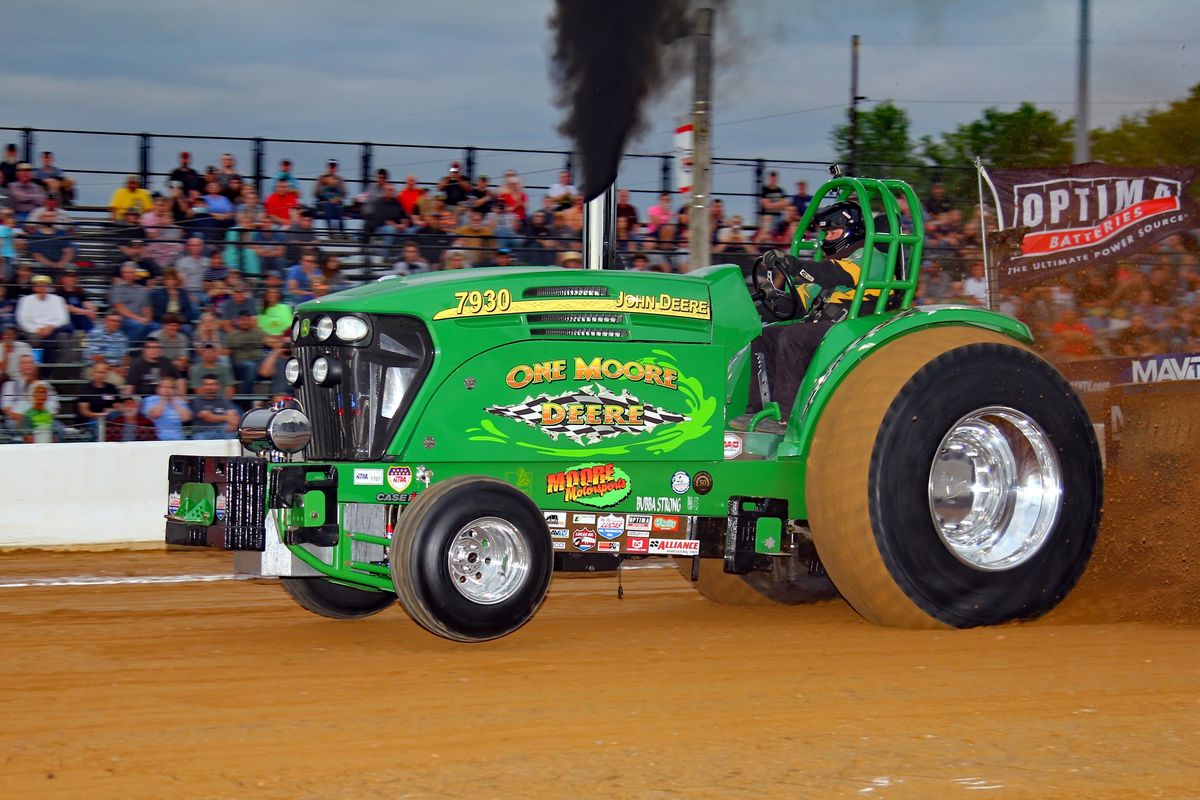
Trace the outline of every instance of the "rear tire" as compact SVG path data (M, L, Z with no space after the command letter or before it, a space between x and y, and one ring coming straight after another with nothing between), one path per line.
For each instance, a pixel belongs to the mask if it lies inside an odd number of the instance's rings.
M823 564L843 597L864 617L879 624L909 628L969 627L1037 617L1057 605L1078 581L1092 552L1100 519L1101 473L1094 431L1080 400L1053 367L1014 340L985 330L960 325L921 330L881 347L850 373L823 413L815 431L809 457L806 490L810 526Z
M296 578L282 577L280 582L285 592L302 607L311 612L328 618L340 620L358 619L374 615L395 603L397 599L396 595L389 592L364 590L332 582L326 579L317 577Z
M527 496L504 481L482 476L463 476L443 481L422 492L400 516L395 533L390 565L393 582L402 605L417 624L444 638L466 642L486 641L512 633L531 619L545 598L553 570L553 549L544 516Z

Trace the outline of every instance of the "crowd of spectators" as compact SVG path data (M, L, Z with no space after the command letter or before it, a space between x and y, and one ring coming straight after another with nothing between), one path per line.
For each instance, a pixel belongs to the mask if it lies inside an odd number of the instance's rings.
M185 151L160 187L147 187L133 174L111 193L102 227L93 218L86 238L77 228L74 183L45 151L39 169L18 160L16 147L8 146L0 171L0 440L232 438L242 410L288 392L282 371L289 354L288 329L293 305L345 288L356 278L514 264L582 266L583 198L566 170L534 200L515 171L507 171L496 186L486 175L470 180L456 161L437 179L423 182L411 174L400 183L382 168L365 191L353 193L332 159L321 174L301 181L284 159L262 199L229 153L200 173ZM1028 323L1051 358L1064 359L1200 351L1200 269L1195 238L1174 235L1131 261L1010 292L993 291L992 305ZM926 240L918 303L989 304L977 216L934 185L925 201ZM789 245L812 198L803 180L789 194L774 171L767 173L752 215L727 214L721 198L711 203L713 262L749 265L761 251ZM643 208L622 188L616 205L618 250L627 269L677 273L689 271L689 207L667 192ZM108 259L82 255L84 239L105 244Z

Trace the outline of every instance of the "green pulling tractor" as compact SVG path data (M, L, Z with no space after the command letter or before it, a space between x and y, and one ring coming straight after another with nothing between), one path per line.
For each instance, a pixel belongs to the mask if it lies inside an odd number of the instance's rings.
M510 634L533 617L545 597L555 567L669 555L701 593L718 602L802 603L840 595L866 619L890 626L962 628L1037 617L1061 602L1085 569L1099 525L1102 477L1097 442L1084 408L1066 381L1029 347L1031 334L1019 321L975 307L913 306L923 242L920 202L901 181L838 177L821 187L799 227L804 232L823 199L857 199L868 229L857 291L846 315L823 337L785 419L774 402L751 405L756 341L768 316L797 301L790 278L767 274L749 286L739 266L714 266L679 275L596 269L522 268L480 269L388 278L298 306L286 373L296 400L245 414L239 433L247 457L171 457L166 542L233 550L236 571L280 578L285 591L308 611L340 620L377 614L398 600L412 619L432 633L457 641L482 641ZM790 252L820 260L821 248L798 233Z

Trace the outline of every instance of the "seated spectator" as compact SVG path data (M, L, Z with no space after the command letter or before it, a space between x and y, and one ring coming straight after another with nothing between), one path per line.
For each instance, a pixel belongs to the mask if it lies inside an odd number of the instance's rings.
M494 261L494 265L498 267L507 267L513 265L512 252L509 248L502 247L497 250Z
M47 195L44 205L33 210L25 221L30 224L40 224L46 222L62 230L69 235L74 230L74 221L69 213L63 210L57 197L53 195Z
M493 244L493 229L484 223L482 214L477 210L471 210L468 215L467 223L459 227L455 232L457 237L453 243L453 247L465 249L467 262L471 266L480 266L490 263L492 258L491 248Z
M182 373L186 370L191 351L191 341L183 329L183 317L175 313L166 313L162 319L162 328L149 335L148 340L158 341L161 346L163 357L174 364L177 370Z
M228 359L224 354L224 333L220 326L220 320L216 311L206 310L201 313L198 321L191 335L193 347L197 349L206 343L213 344L222 355L222 359L228 363Z
M38 366L32 356L24 355L19 358L17 375L11 377L0 388L0 410L11 428L20 428L24 421L24 414L32 406L32 397L31 390L34 385L39 383L39 375ZM45 408L52 414L59 413L59 399L56 391L50 385Z
M649 236L655 236L661 226L670 224L674 216L671 206L671 194L665 192L660 195L658 204L650 208L647 213L647 221L644 232Z
M169 199L159 196L153 199L153 210L142 215L139 222L145 233L145 257L158 266L172 265L183 251L183 230L175 224L169 208Z
M152 421L159 441L177 441L186 439L183 426L192 420L192 410L178 393L176 381L168 378L158 382L155 394L145 397L142 403L141 412Z
M257 229L257 225L252 215L246 212L238 212L235 217L236 225L225 232L224 261L228 267L238 269L245 274L257 276L261 274L262 269L258 254L253 245Z
M343 213L348 194L346 183L338 173L339 163L336 159L330 159L327 163L325 172L317 178L314 187L314 199L316 203L316 218L324 221L328 232L331 236L336 229L340 236L345 236L345 228Z
M803 216L812 200L812 196L808 190L806 181L801 180L796 183L796 191L790 199L790 203L795 210L798 218Z
M629 189L618 189L618 201L616 209L616 216L618 221L625 219L626 229L631 235L637 231L640 221L637 208L632 204Z
M248 188L243 182L243 179L239 176L233 176L227 181L222 183L221 194L225 196L235 207L235 212L238 205L241 204L244 190Z
M288 265L284 258L288 241L288 235L284 228L276 224L271 217L264 215L256 221L256 228L251 238L251 248L257 256L260 271L253 274L260 275L271 273L281 273Z
M446 270L455 270L469 268L471 265L467 259L465 251L457 249L449 249L444 252L441 269Z
M105 417L105 442L155 441L157 437L155 423L140 412L140 401L138 395L126 393L122 395L115 409Z
M420 212L420 204L425 194L425 190L419 187L416 176L411 175L407 175L404 188L398 193L398 199L405 215L411 218L417 216Z
M225 231L233 225L234 213L234 205L222 192L222 183L215 181L209 181L206 186L206 193L202 196L205 216L209 220L208 233L210 240L215 242L223 238Z
M225 336L235 377L240 383L239 390L241 394L252 394L259 363L263 358L264 333L258 325L258 317L249 315L245 315L236 319L236 327Z
M47 275L37 275L32 280L34 293L21 298L16 307L16 321L26 340L35 348L42 348L45 362L58 361L59 351L73 331L69 312L63 298L50 292L52 281Z
M325 253L320 256L320 273L329 292L337 292L351 287L346 280L342 274L340 257L335 253Z
M204 187L204 181L200 175L190 164L191 154L187 152L179 152L179 165L170 173L167 182L168 188L175 188L175 184L179 184L180 193L185 196L192 191L201 191Z
M1084 358L1096 354L1093 331L1080 320L1075 310L1070 308L1062 308L1059 321L1050 327L1051 345L1054 351L1063 358L1070 359Z
M20 427L25 433L25 442L30 443L47 443L61 441L61 426L56 426L54 414L48 407L48 401L51 390L49 384L43 381L38 381L30 387L30 406L24 413Z
M577 237L581 234L583 227L583 220L584 198L580 195L575 195L571 204L567 209L561 211L559 217L566 228L570 237Z
M22 356L33 358L33 351L29 344L19 338L19 331L15 324L8 324L0 328L0 383L19 375L19 363Z
M79 285L77 272L73 267L66 270L61 276L58 291L58 295L63 298L70 316L71 326L74 333L85 335L92 330L99 315L98 309Z
M62 170L55 165L53 151L44 151L40 154L41 164L34 174L34 179L44 187L47 193L47 199L54 199L63 206L71 205L74 201L75 183L73 179L65 175Z
M548 187L546 196L552 205L552 211L564 210L570 207L579 193L571 180L570 172L566 170L561 170L557 182Z
M286 296L289 302L294 304L308 300L312 298L311 287L311 279L318 271L318 255L316 249L310 249L302 255L299 262L288 269L285 274L286 286Z
M191 400L191 409L193 414L192 431L192 438L197 440L234 439L241 417L241 412L237 405L221 394L219 376L209 373L202 376L195 395Z
M161 325L169 314L176 316L182 325L190 325L197 315L197 309L189 291L181 285L178 273L173 269L166 269L162 276L162 285L151 290L149 296L152 320Z
M7 184L6 188L9 196L9 204L15 214L17 221L25 221L31 212L45 204L46 193L42 186L33 180L33 168L31 164L23 162L17 166L16 180Z
M101 361L94 364L88 372L90 381L78 391L76 401L76 412L85 430L90 431L92 440L99 440L97 433L99 421L105 419L116 407L119 401L119 390L109 380L110 368L107 363Z
M109 300L109 307L121 316L121 329L132 342L139 342L159 327L152 318L149 290L138 282L138 272L136 264L128 260L121 267L117 278L110 289Z
M180 372L175 365L164 357L161 343L153 339L148 339L145 343L139 356L133 360L129 370L128 381L137 393L144 395L153 394L157 385L164 380L170 380L178 386L180 391L184 388Z
M285 247L282 270L292 265L299 263L301 257L305 251L315 247L317 243L317 235L311 213L306 209L300 209L295 219L283 230Z
M403 246L401 259L393 265L393 273L403 275L423 273L430 270L429 263L423 258L419 249L413 240L407 240Z
M183 286L191 292L202 292L204 275L208 267L208 259L205 253L204 240L199 237L191 237L186 240L183 254L174 262L174 268L179 277Z
M0 281L0 330L12 326L16 325L15 317L16 305L16 301L8 296L8 285Z
M213 283L225 281L229 273L222 254L220 250L215 250L209 254L207 266L202 276L202 285L204 293L209 293Z
M300 193L300 184L293 170L293 164L291 159L280 159L279 168L275 180L287 183L296 193Z
M16 266L19 262L19 257L16 247L16 242L19 236L23 236L24 232L18 227L12 209L0 207L0 283L11 280Z
M397 236L408 228L408 222L405 217L403 208L391 183L384 185L382 193L369 203L363 214L362 242L369 245L373 237L378 235L382 239L384 260L389 259Z
M139 176L130 174L126 179L125 184L114 191L109 202L109 212L112 219L119 222L126 220L130 212L134 212L138 216L151 210L153 205L152 197L146 189L141 187L141 182Z
M0 186L3 186L16 180L17 168L20 162L16 145L12 143L8 143L5 148L5 155L3 161L0 161Z
M447 209L456 209L470 199L472 187L466 175L461 172L460 165L457 161L451 163L447 174L438 180L437 191L444 195L445 202Z
M272 320L283 318L288 320L287 327L290 331L290 321L292 317L292 311L291 306L284 302L282 291L279 286L264 286L263 291L262 309L258 316L258 326L265 333L275 333L269 329ZM318 277L324 282L324 278L320 273L312 277L314 289Z
M194 392L199 390L205 377L212 376L217 380L219 390L224 397L232 397L237 387L234 373L228 363L223 362L220 358L220 351L212 343L204 343L197 347L198 359L187 371L189 389Z
M122 330L122 317L118 312L111 310L105 315L103 328L94 328L87 338L84 350L85 359L93 363L103 361L111 365L116 365L120 364L129 351L129 337Z
M244 316L257 316L259 312L259 303L251 293L244 281L239 280L231 286L231 294L229 300L224 303L219 310L219 316L222 330L227 333L233 329L238 318Z
M281 224L291 224L291 210L299 205L299 202L295 188L286 180L278 180L275 185L274 190L264 201L263 205L266 213L277 220Z
M49 217L43 221L28 226L31 230L28 237L27 254L34 260L37 271L50 276L57 276L68 267L73 265L75 254L74 246L64 229L58 228Z
M454 214L448 212L443 214L427 217L424 224L415 230L413 238L419 243L423 257L431 263L440 263L445 250L450 247L453 241L452 230L456 227Z
M499 202L497 197L490 185L488 176L483 175L478 178L474 187L468 192L468 196L465 202L468 209L479 213L485 217L495 209Z
M559 265L565 268L574 269L581 269L583 266L583 259L581 253L574 251L566 251L561 254L559 258Z
M136 281L143 285L147 285L161 274L161 266L147 254L145 240L139 238L130 240L127 246L120 247L126 259L124 263L132 263L136 269Z

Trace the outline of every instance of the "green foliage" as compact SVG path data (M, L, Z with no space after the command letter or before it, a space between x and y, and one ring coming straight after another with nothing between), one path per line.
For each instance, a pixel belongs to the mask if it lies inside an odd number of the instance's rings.
M857 135L858 143L856 164L860 165L855 171L861 175L885 174L889 177L908 179L914 175L919 164L915 158L909 132L910 123L907 112L888 101L875 105L872 109L859 112ZM848 123L835 128L830 137L840 163L851 162L850 143L850 125Z
M1164 110L1155 110L1123 118L1112 130L1098 130L1092 132L1092 155L1097 160L1112 164L1133 166L1156 165L1194 165L1200 163L1200 83L1192 87L1187 98L1173 102Z

